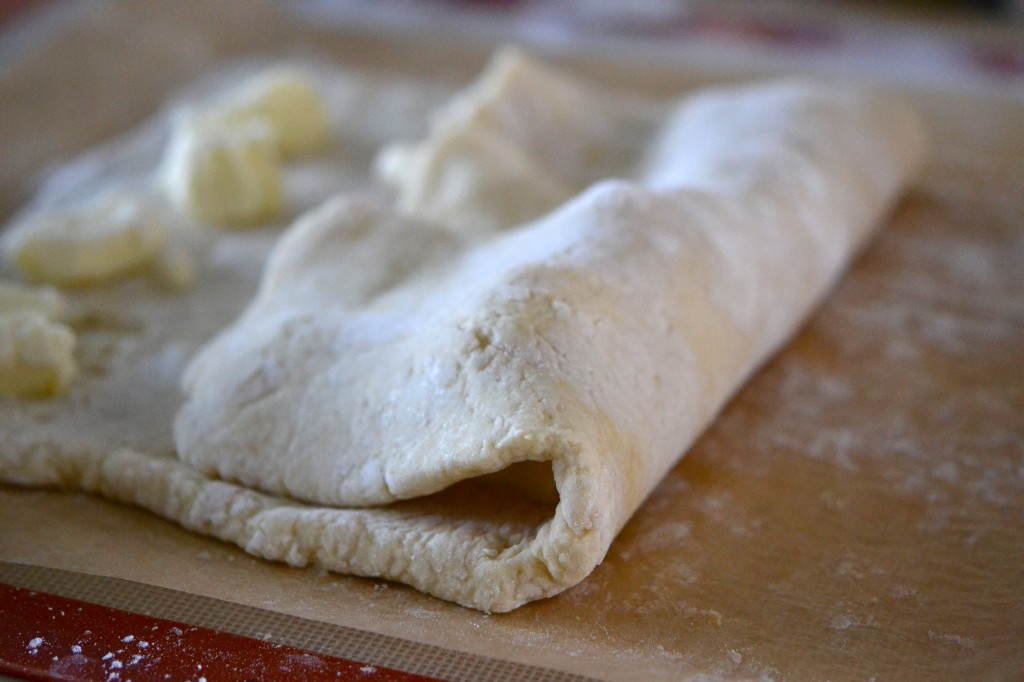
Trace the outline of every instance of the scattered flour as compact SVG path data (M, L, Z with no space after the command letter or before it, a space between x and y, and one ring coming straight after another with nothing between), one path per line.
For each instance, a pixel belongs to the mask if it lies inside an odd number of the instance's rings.
M929 630L928 634L929 640L951 645L968 650L974 650L976 647L976 642L971 638L953 634L937 633Z

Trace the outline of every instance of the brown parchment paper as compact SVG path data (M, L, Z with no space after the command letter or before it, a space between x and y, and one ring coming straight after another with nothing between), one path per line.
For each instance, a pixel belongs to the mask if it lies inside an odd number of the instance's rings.
M896 210L889 224L795 341L753 378L629 523L591 578L562 595L500 616L485 616L389 583L292 569L251 558L233 547L189 533L150 514L83 495L0 487L0 559L119 577L470 652L610 679L682 679L703 674L726 679L1019 679L1024 667L1024 249L1024 103L1011 97L918 92L911 95L928 121L937 150L926 175ZM284 17L268 4L152 0L98 4L52 39L5 65L0 75L0 214L7 216L29 196L43 168L136 124L157 109L166 96L205 72L216 60L249 55L320 55L356 66L462 83L475 75L493 45L315 29ZM591 55L570 60L596 77L654 93L750 75L695 66L647 65Z

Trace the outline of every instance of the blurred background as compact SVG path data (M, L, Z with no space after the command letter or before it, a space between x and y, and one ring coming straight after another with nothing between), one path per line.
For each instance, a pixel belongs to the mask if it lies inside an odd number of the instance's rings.
M446 0L286 0L276 6L320 26L339 25L374 31L402 31L411 34L497 42L512 40L544 48L549 53L577 51L610 54L620 53L677 62L707 58L724 62L757 62L764 57L784 66L791 59L793 68L811 65L820 72L843 76L882 78L896 83L964 89L993 86L1024 92L1024 0Z

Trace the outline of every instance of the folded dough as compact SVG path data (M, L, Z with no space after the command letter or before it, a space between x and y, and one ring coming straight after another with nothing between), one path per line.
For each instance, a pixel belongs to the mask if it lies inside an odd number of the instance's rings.
M375 169L378 178L395 189L398 210L444 224L459 232L476 233L514 226L549 212L596 181L623 172L649 135L659 108L652 102L626 98L615 92L600 90L560 72L510 47L497 52L477 82L454 98L434 115L430 134L419 142L392 142L379 152Z
M186 372L184 401L174 428L180 463L147 461L126 451L102 463L101 488L127 489L146 506L268 558L402 581L434 595L485 611L504 611L559 592L583 579L600 562L617 532L748 375L785 340L829 288L922 160L924 145L917 119L899 103L859 90L792 82L701 93L684 101L648 146L635 181L601 181L551 213L511 230L449 228L430 211L401 215L377 204L352 198L335 199L298 221L271 255L258 295L243 316L202 350ZM488 201L475 214L487 218Z

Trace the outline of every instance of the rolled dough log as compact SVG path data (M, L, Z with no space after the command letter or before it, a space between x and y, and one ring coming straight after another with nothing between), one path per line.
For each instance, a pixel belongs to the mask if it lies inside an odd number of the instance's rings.
M299 220L273 251L258 295L243 316L201 351L186 373L184 402L174 428L180 462L153 462L128 452L100 463L97 487L273 559L392 579L479 610L506 611L579 583L600 562L619 529L752 371L787 339L830 287L922 161L924 144L918 121L903 105L856 89L790 82L701 93L683 102L651 145L636 181L602 181L544 217L510 230L478 234L399 214L372 202L341 197Z
M795 82L706 92L684 101L660 126L617 108L586 105L603 94L573 85L567 100L545 96L559 77L513 55L496 60L489 86L469 91L469 109L493 112L487 144L422 145L434 188L472 208L448 220L410 203L398 214L373 201L337 198L301 219L275 248L254 303L191 363L172 447L170 429L181 365L249 299L275 230L214 235L204 231L196 289L171 297L138 280L74 294L83 376L64 397L45 401L0 400L0 481L77 488L136 505L270 559L401 581L435 595L483 610L503 611L568 588L599 564L617 531L751 371L785 340L829 287L920 163L924 147L916 118L899 104L865 92ZM546 216L551 196L526 189L513 209L529 222L516 227L503 193L537 177L516 165L468 185L448 169L503 163L492 145L529 147L529 162L567 179L562 192L587 184L596 166L565 161L560 150L593 150L595 131L624 131L608 167L635 179L600 182ZM356 126L347 138L371 146L416 129L427 90L392 87L335 74L324 81L340 122ZM69 188L81 195L128 177L159 157L159 135L105 149L76 172ZM289 170L289 188L301 188L306 206L351 170L340 160ZM571 123L523 129L522 116ZM538 130L564 130L569 137L546 144ZM419 181L398 167L398 188ZM460 138L458 125L441 132Z

